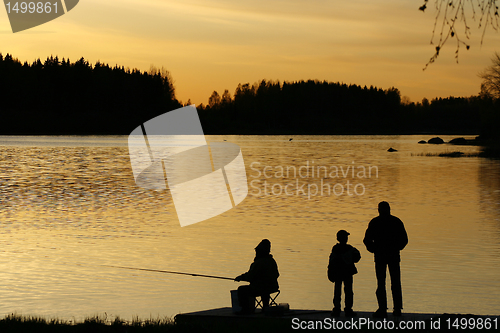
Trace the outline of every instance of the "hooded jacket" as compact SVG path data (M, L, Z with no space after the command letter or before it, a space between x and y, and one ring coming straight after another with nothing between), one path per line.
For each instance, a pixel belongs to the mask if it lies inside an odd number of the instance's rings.
M279 289L278 281L277 280L279 276L278 267L276 262L271 254L263 254L255 257L254 262L250 266L249 271L239 276L239 279L245 281L250 282L250 286L251 286L260 291L271 292L278 291Z

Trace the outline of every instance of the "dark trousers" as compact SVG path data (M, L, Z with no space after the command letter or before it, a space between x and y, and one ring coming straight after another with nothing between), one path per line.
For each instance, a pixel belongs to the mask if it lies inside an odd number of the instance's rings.
M336 279L334 283L334 296L333 300L334 308L341 309L341 303L342 283L344 284L345 304L345 310L351 310L353 305L353 276L352 275L342 278Z
M387 310L386 280L387 267L389 268L389 272L391 281L391 286L394 309L403 309L401 279L400 261L379 261L375 263L375 268L377 280L377 288L376 293L379 309Z
M253 311L255 308L251 305L256 303L251 301L254 300L256 296L260 296L262 301L263 307L269 306L270 293L259 290L250 285L244 285L238 287L238 296L239 304L243 311Z

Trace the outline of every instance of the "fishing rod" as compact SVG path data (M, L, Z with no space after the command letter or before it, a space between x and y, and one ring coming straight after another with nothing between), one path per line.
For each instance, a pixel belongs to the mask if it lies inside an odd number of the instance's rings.
M218 279L233 280L234 282L234 278L223 277L219 276L215 276L202 274L198 274L181 272L172 271L160 270L152 269L138 268L119 266L106 265L102 265L100 266L107 267L134 270L147 271L172 274L186 275L200 277L204 277Z

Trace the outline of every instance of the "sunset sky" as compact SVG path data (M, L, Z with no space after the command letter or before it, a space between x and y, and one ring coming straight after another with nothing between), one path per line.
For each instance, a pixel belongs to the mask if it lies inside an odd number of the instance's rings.
M166 68L174 78L177 98L183 102L206 103L213 90L221 93L227 88L232 95L238 83L253 83L262 79L286 81L314 79L387 88L396 87L414 102L427 98L476 95L480 90L480 80L476 74L489 65L500 39L500 34L488 28L482 47L478 22L469 17L472 35L470 41L471 49L460 48L459 65L455 61L456 39L449 40L437 61L424 71L422 69L433 54L434 48L430 43L436 10L432 0L425 14L417 9L424 1L414 0L242 0L237 1L223 0L82 0L74 9L63 16L40 26L13 35L5 9L0 10L0 53L9 53L23 62L54 55L75 61L82 57L92 63L98 61L147 71L153 65ZM460 24L459 34L464 30Z

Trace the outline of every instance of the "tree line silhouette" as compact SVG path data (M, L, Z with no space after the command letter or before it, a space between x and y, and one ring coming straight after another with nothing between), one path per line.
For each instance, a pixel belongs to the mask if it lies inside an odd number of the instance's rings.
M43 62L39 59L30 64L26 62L22 63L8 54L4 56L0 53L0 92L1 96L0 111L2 115L3 125L0 134L128 134L137 126L155 116L181 106L175 98L175 92L172 80L167 71L152 67L149 73L117 66L112 67L98 62L93 66L83 58L73 62L67 59L60 60L57 56L48 58Z
M251 85L247 83L238 85L233 95L226 89L221 96L215 90L209 98L207 105L196 105L205 134L386 134L439 133L480 133L484 136L498 136L500 125L500 100L487 95L442 98L413 103L402 97L397 87L386 89L316 80L287 82L263 80ZM167 70L152 67L148 72L100 63L91 64L83 58L75 62L51 56L43 62L39 59L30 64L22 63L8 54L4 56L0 53L0 112L4 121L0 134L116 134L127 135L140 124L158 115L183 106L176 98L172 79Z
M372 87L364 89L359 86L316 81L280 82L262 80L254 85L244 84L238 85L232 99L226 90L219 100L215 91L211 96L207 107L200 107L200 113L202 121L208 132L218 132L269 133L282 132L286 133L347 134L355 131L370 132L374 120L378 117L385 118L386 122L379 122L380 128L374 131L392 131L401 120L398 110L400 103L399 92L394 87L386 91Z
M398 89L393 87L385 90L375 87L362 87L358 85L314 80L281 83L276 81L263 80L254 84L239 84L232 97L227 89L221 96L215 90L210 97L206 106L202 105L197 106L205 132L213 134L395 134L438 133L475 134L482 133L484 137L497 135L500 122L500 102L488 96L454 97L434 99L430 101L424 98L421 102L415 103L404 101Z

